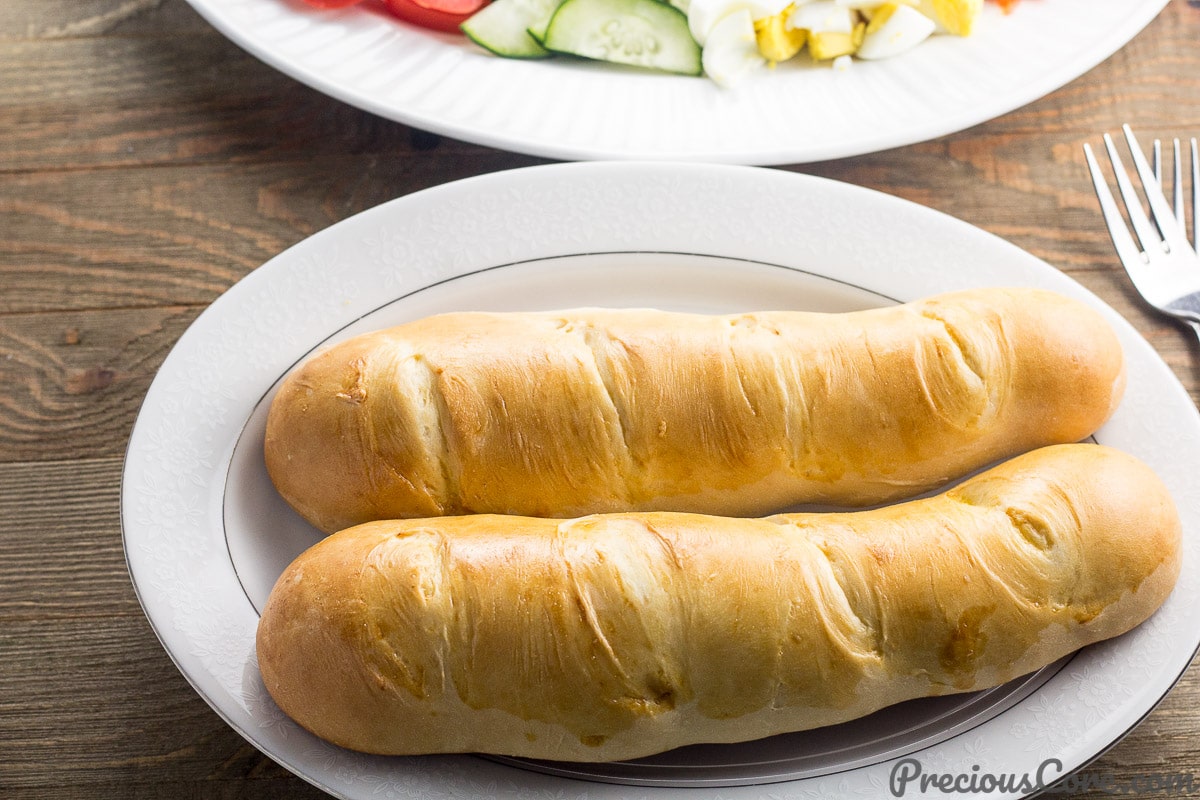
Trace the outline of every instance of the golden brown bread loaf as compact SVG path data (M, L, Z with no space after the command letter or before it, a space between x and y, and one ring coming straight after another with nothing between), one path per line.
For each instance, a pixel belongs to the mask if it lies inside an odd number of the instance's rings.
M1090 435L1111 415L1123 389L1123 354L1115 334L1099 314L1079 302L1042 290L990 289L955 293L901 306L844 314L785 312L707 316L640 310L582 310L551 313L457 313L428 318L345 342L311 359L286 379L270 407L265 442L266 465L279 492L300 514L326 533L373 519L483 513L562 517L609 511L670 510L754 517L804 503L859 506L909 497L1002 458L1043 445L1077 441Z
M1180 523L1166 489L1141 461L1101 445L1054 446L1018 457L935 497L864 512L783 515L755 521L663 512L598 515L567 521L485 515L368 523L326 538L299 557L277 581L258 628L258 659L265 685L285 712L314 733L346 747L378 753L483 752L548 759L602 761L644 756L691 743L741 741L850 720L906 699L991 687L1041 667L1083 646L1124 632L1143 621L1168 597L1180 566Z

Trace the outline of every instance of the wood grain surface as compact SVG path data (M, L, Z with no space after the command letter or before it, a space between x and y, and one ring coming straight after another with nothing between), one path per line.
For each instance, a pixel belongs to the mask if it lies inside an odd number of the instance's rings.
M124 562L118 504L124 448L146 390L173 344L200 311L253 268L304 237L380 202L459 178L544 162L540 159L478 147L382 120L313 91L254 59L218 34L182 0L4 0L0 5L0 798L304 798L325 796L259 753L221 720L190 687L160 645L141 611ZM1011 241L1065 271L1125 315L1160 353L1195 399L1200 399L1200 351L1190 333L1146 310L1123 277L1101 223L1080 146L1128 121L1146 138L1200 134L1200 6L1173 0L1161 16L1115 56L1050 96L986 124L926 143L851 159L781 168L875 188L944 211ZM1120 778L1167 772L1194 775L1200 789L1200 678L1195 667L1139 727L1089 768Z

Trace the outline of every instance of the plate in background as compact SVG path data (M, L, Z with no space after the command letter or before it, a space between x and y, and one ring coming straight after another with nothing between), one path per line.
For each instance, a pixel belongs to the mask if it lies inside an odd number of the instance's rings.
M805 56L759 74L732 89L721 89L707 79L654 73L564 59L527 61L496 58L462 37L428 31L405 24L369 5L322 12L295 0L187 0L212 25L254 56L318 91L380 116L465 141L545 157L575 160L627 158L685 160L762 165L807 162L862 154L935 138L999 116L1039 98L1083 74L1124 45L1160 12L1168 0L1024 0L1007 16L990 3L971 38L936 36L903 56L880 62L857 62L845 73L813 64Z

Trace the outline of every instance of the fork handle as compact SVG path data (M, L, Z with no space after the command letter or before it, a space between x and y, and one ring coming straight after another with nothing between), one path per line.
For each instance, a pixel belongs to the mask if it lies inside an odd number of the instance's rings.
M1200 323L1200 292L1195 292L1181 297L1167 304L1162 310L1176 316L1193 325Z
M1200 341L1200 321L1198 321L1187 319L1189 320L1184 320L1191 328L1197 337L1198 341Z

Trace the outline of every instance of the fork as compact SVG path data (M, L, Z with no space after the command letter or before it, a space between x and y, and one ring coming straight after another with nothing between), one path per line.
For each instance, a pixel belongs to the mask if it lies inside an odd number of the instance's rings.
M1196 248L1188 241L1185 218L1182 162L1180 140L1174 139L1173 202L1169 203L1163 189L1162 149L1159 141L1155 142L1153 168L1148 162L1130 127L1124 124L1123 131L1149 210L1149 217L1110 135L1104 134L1105 146L1129 221L1137 240L1133 237L1089 144L1084 144L1085 155L1104 218L1118 256L1134 286L1147 303L1162 313L1187 323L1200 339L1200 156L1195 138L1190 139L1191 171L1192 238Z

